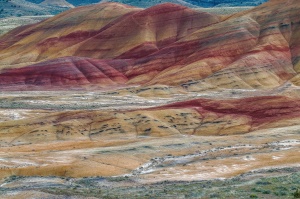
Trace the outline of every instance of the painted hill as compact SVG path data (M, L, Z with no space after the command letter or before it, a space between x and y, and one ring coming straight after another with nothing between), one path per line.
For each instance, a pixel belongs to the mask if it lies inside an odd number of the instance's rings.
M0 174L1 194L8 197L23 198L34 197L39 198L76 197L93 197L132 198L139 197L146 184L155 183L163 198L167 192L160 187L168 185L173 198L180 196L187 198L218 197L234 186L242 188L243 196L234 192L226 198L247 197L254 193L252 187L244 187L252 183L255 188L259 182L272 182L271 187L265 186L263 192L255 191L255 197L264 197L268 190L270 198L292 195L292 190L278 194L274 184L282 186L279 176L299 171L300 156L299 124L300 118L300 21L299 17L300 5L298 0L273 0L252 9L229 15L217 15L171 3L161 4L145 9L117 3L103 3L75 8L40 22L16 28L0 37ZM224 192L207 188L208 179L212 179ZM121 194L110 195L102 187L119 190ZM300 180L287 177L292 187ZM136 195L123 190L136 187ZM260 179L271 174L272 180ZM157 198L158 194L154 191L150 197ZM231 178L220 183L219 178ZM32 195L28 190L33 190L38 195ZM202 183L192 187L190 183ZM63 183L68 189L60 189ZM53 197L42 193L54 193ZM118 176L110 179L104 176ZM178 188L178 181L184 184ZM188 187L186 194L181 191ZM64 176L56 179L52 176ZM193 193L197 188L198 194Z
M95 59L82 58L76 57L65 57L38 64L23 68L8 71L2 74L0 82L0 85L10 84L11 85L18 85L17 87L18 89L21 85L26 86L31 84L42 85L56 87L58 90L62 88L75 88L81 86L93 84L97 84L103 87L107 86L112 87L119 84L125 84L128 80L125 75L116 69L124 61L113 60L115 61L103 61Z
M217 100L199 99L171 104L165 106L147 109L142 109L126 111L88 111L84 110L59 112L47 114L42 117L37 116L33 119L20 120L17 124L13 121L0 123L0 136L1 134L0 146L17 145L49 143L62 140L66 141L83 140L99 141L106 137L114 136L117 138L129 137L136 134L140 136L163 137L178 135L216 136L244 134L261 129L267 129L292 125L300 119L300 105L299 98L292 98L280 96L271 96L269 97L257 97L229 100ZM92 122L93 126L89 131L87 129Z
M74 111L57 109L54 112L50 110L32 110L26 118L0 122L0 149L3 154L2 158L11 162L2 162L3 166L0 173L1 179L12 175L23 176L49 176L79 177L104 176L111 176L133 174L135 179L154 178L158 181L179 179L192 180L199 180L199 176L192 177L198 173L204 172L209 178L230 177L235 176L245 172L272 167L272 175L274 175L274 167L280 167L298 164L299 135L300 99L280 96L268 96L226 100L197 99L154 108L131 110L78 110ZM24 98L23 92L12 93L15 97L2 97L1 101L9 101L13 100L16 105L18 97L39 104L40 99L49 104L55 103L55 98L59 97L67 102L74 103L69 97L70 93L75 98L93 96L99 101L99 97L103 100L108 100L107 96L95 94L87 95L77 92L69 93L65 92L60 96L56 95L51 97L42 92L32 92ZM25 113L28 104L24 104L25 109L12 109L13 113ZM228 172L219 173L220 165L228 167ZM251 165L246 167L250 161L242 158L247 156L256 157L251 160ZM164 173L156 173L157 168L163 169ZM204 161L211 164L199 167ZM207 170L215 164L215 168Z
M2 69L1 78L10 73L18 74L25 82L16 84L23 89L29 89L32 85L37 89L45 87L49 89L51 85L44 84L40 85L38 81L25 81L28 78L13 70L24 70L22 69L6 70L10 68L31 66L27 70L35 70L39 65L46 66L49 60L67 56L92 58L102 60L123 59L127 66L120 71L128 80L126 85L147 85L162 84L182 87L191 91L222 88L251 89L275 88L289 81L297 85L299 84L299 33L298 13L300 6L297 1L272 1L253 9L225 18L173 4L163 4L146 9L137 8L114 3L106 3L72 9L38 24L20 28L0 37L0 65ZM14 82L11 80L6 83L2 81L2 88ZM38 79L43 77L34 76ZM18 75L14 76L18 80Z

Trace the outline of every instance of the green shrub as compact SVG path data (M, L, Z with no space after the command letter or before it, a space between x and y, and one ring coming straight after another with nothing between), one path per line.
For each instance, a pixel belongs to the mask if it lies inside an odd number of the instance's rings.
M286 196L288 194L286 192L281 190L282 191L275 192L275 195L278 196Z
M255 183L258 185L268 185L272 184L272 183L265 181L259 181Z
M298 188L293 195L294 195L294 198L300 198L300 190Z
M265 194L270 194L272 192L268 190L263 190L262 193Z
M250 190L252 191L257 192L261 192L263 191L258 188L255 187Z

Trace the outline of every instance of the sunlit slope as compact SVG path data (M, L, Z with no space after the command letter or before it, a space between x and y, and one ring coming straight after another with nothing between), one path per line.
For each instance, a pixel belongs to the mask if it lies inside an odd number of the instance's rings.
M151 85L160 84L176 86L180 85L190 91L206 90L222 88L239 89L271 89L292 81L296 85L300 84L299 77L299 42L299 19L300 3L296 1L278 1L274 0L252 9L228 16L222 17L170 3L158 5L147 9L141 9L115 3L106 3L72 9L40 23L17 29L10 32L0 38L0 68L5 69L31 66L27 70L38 70L40 64L43 71L49 61L64 57L81 57L80 59L94 58L106 62L110 60L123 60L121 65L115 66L118 71L127 78L126 85ZM39 85L39 81L27 81L19 83L20 88L30 90L32 85L37 89L41 89L45 86L51 88L48 84ZM14 69L13 71L2 70L1 77L7 77L11 73L20 74L13 76L17 79L28 79L32 79ZM13 80L9 80L0 82L3 88L12 84ZM85 87L89 83L84 83Z

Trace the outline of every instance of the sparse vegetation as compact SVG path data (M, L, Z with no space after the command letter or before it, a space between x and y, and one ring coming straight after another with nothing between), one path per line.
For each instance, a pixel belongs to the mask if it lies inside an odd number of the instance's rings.
M50 194L68 196L79 196L105 198L165 198L166 196L172 198L243 198L265 198L280 199L299 198L299 189L294 187L298 185L300 178L300 172L291 173L284 176L276 177L267 177L256 181L265 183L256 183L251 180L247 180L247 176L251 175L251 173L226 180L219 180L184 182L175 182L165 181L153 184L139 185L137 187L131 179L133 177L115 177L105 178L101 177L89 178L84 178L73 182L71 186L62 184L55 187L48 188L36 189ZM124 186L123 182L129 182L133 183L132 186ZM4 193L10 189L0 188L0 193ZM289 172L285 169L281 169L280 172ZM110 186L102 186L107 184L110 183ZM268 173L268 171L263 172Z

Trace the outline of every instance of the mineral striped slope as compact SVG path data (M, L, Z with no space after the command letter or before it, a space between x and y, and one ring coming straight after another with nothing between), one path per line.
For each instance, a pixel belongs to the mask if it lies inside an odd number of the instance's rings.
M128 80L126 76L121 72L117 70L121 66L126 67L126 62L122 60L116 60L104 61L96 59L73 57L64 57L26 67L15 70L9 70L1 74L0 85L12 85L3 89L11 90L17 89L23 86L25 87L31 85L31 89L35 90L35 85L44 86L50 85L54 88L58 89L77 88L92 84L97 85L101 88L102 87L109 86L113 88L113 86L125 84Z
M0 65L2 69L0 77L6 77L13 72L15 80L9 79L1 82L1 89L13 88L18 89L54 89L51 80L44 82L41 86L40 81L23 81L32 77L25 76L34 73L37 68L46 69L48 62L50 68L55 59L63 57L81 57L80 60L91 58L105 62L116 59L123 63L127 67L115 66L122 69L118 71L129 80L121 83L124 85L154 85L159 84L181 86L190 91L223 88L246 89L261 89L278 87L289 81L296 85L300 84L298 72L300 66L299 29L300 25L299 18L300 4L297 0L285 1L274 0L250 10L228 16L220 16L198 11L182 6L168 3L159 5L146 9L137 8L115 3L106 3L72 9L40 23L16 29L0 38ZM71 87L68 74L55 77L59 73L54 73L49 79L61 79L59 85ZM69 63L64 65L61 72L74 70ZM85 80L76 81L73 86L88 85ZM92 81L90 85L96 85L97 81ZM120 83L112 82L111 86ZM89 67L83 63L81 67ZM25 70L29 73L17 72ZM41 80L45 73L41 72ZM11 68L18 68L12 70L6 71ZM12 85L16 80L16 85Z
M219 168L221 164L229 167L244 156L249 155L257 157L265 156L251 162L251 166L243 167L243 163L240 169L234 167L228 172L229 176L238 175L234 172L242 173L249 170L263 168L267 166L280 166L299 163L299 157L296 151L298 143L299 133L300 103L299 98L279 97L257 97L229 100L214 100L200 99L177 103L154 108L133 110L102 111L96 110L60 111L52 112L44 110L41 114L22 119L0 122L0 151L3 155L0 166L0 179L11 175L32 176L67 176L71 177L98 176L111 176L127 174L133 171L143 171L143 166L152 158L164 159L167 154L176 154L173 162L166 162L161 169L177 169L175 173L171 172L169 177L173 176L177 179L181 179L177 172L189 171L191 178L187 180L198 179L193 174L207 172L205 168L195 166L204 162L211 162ZM229 177L224 173L220 173L216 171L209 174L213 177L217 174L221 177ZM168 176L158 174L156 177L161 180L168 179ZM272 155L283 157L280 161L272 160ZM286 141L296 142L297 146L290 146ZM259 133L247 135L241 135L257 131L259 129ZM176 168L181 166L188 162L185 168ZM206 154L203 158L199 150ZM175 160L179 160L187 158L187 162ZM278 140L283 142L281 147L279 142L275 145ZM293 130L287 131L290 126ZM276 129L282 133L277 134Z
M0 154L0 179L11 175L34 176L66 176L70 177L132 175L128 182L129 187L132 179L137 183L170 180L202 180L206 178L228 178L245 172L271 167L293 167L299 163L299 145L300 97L299 93L300 49L299 19L300 4L298 0L273 0L254 9L227 16L219 16L168 3L144 9L113 3L107 3L84 7L78 7L36 24L20 27L0 37Z
M245 134L257 130L291 126L299 124L300 114L300 103L299 98L292 98L280 96L273 96L269 97L255 97L231 100L217 100L199 99L171 104L159 107L126 111L88 111L84 110L76 111L67 111L48 114L44 116L14 121L9 121L0 123L0 147L6 146L37 144L59 141L71 141L78 140L97 141L115 138L113 139L134 138L140 136L159 137L163 137L187 135L210 136L230 135Z

